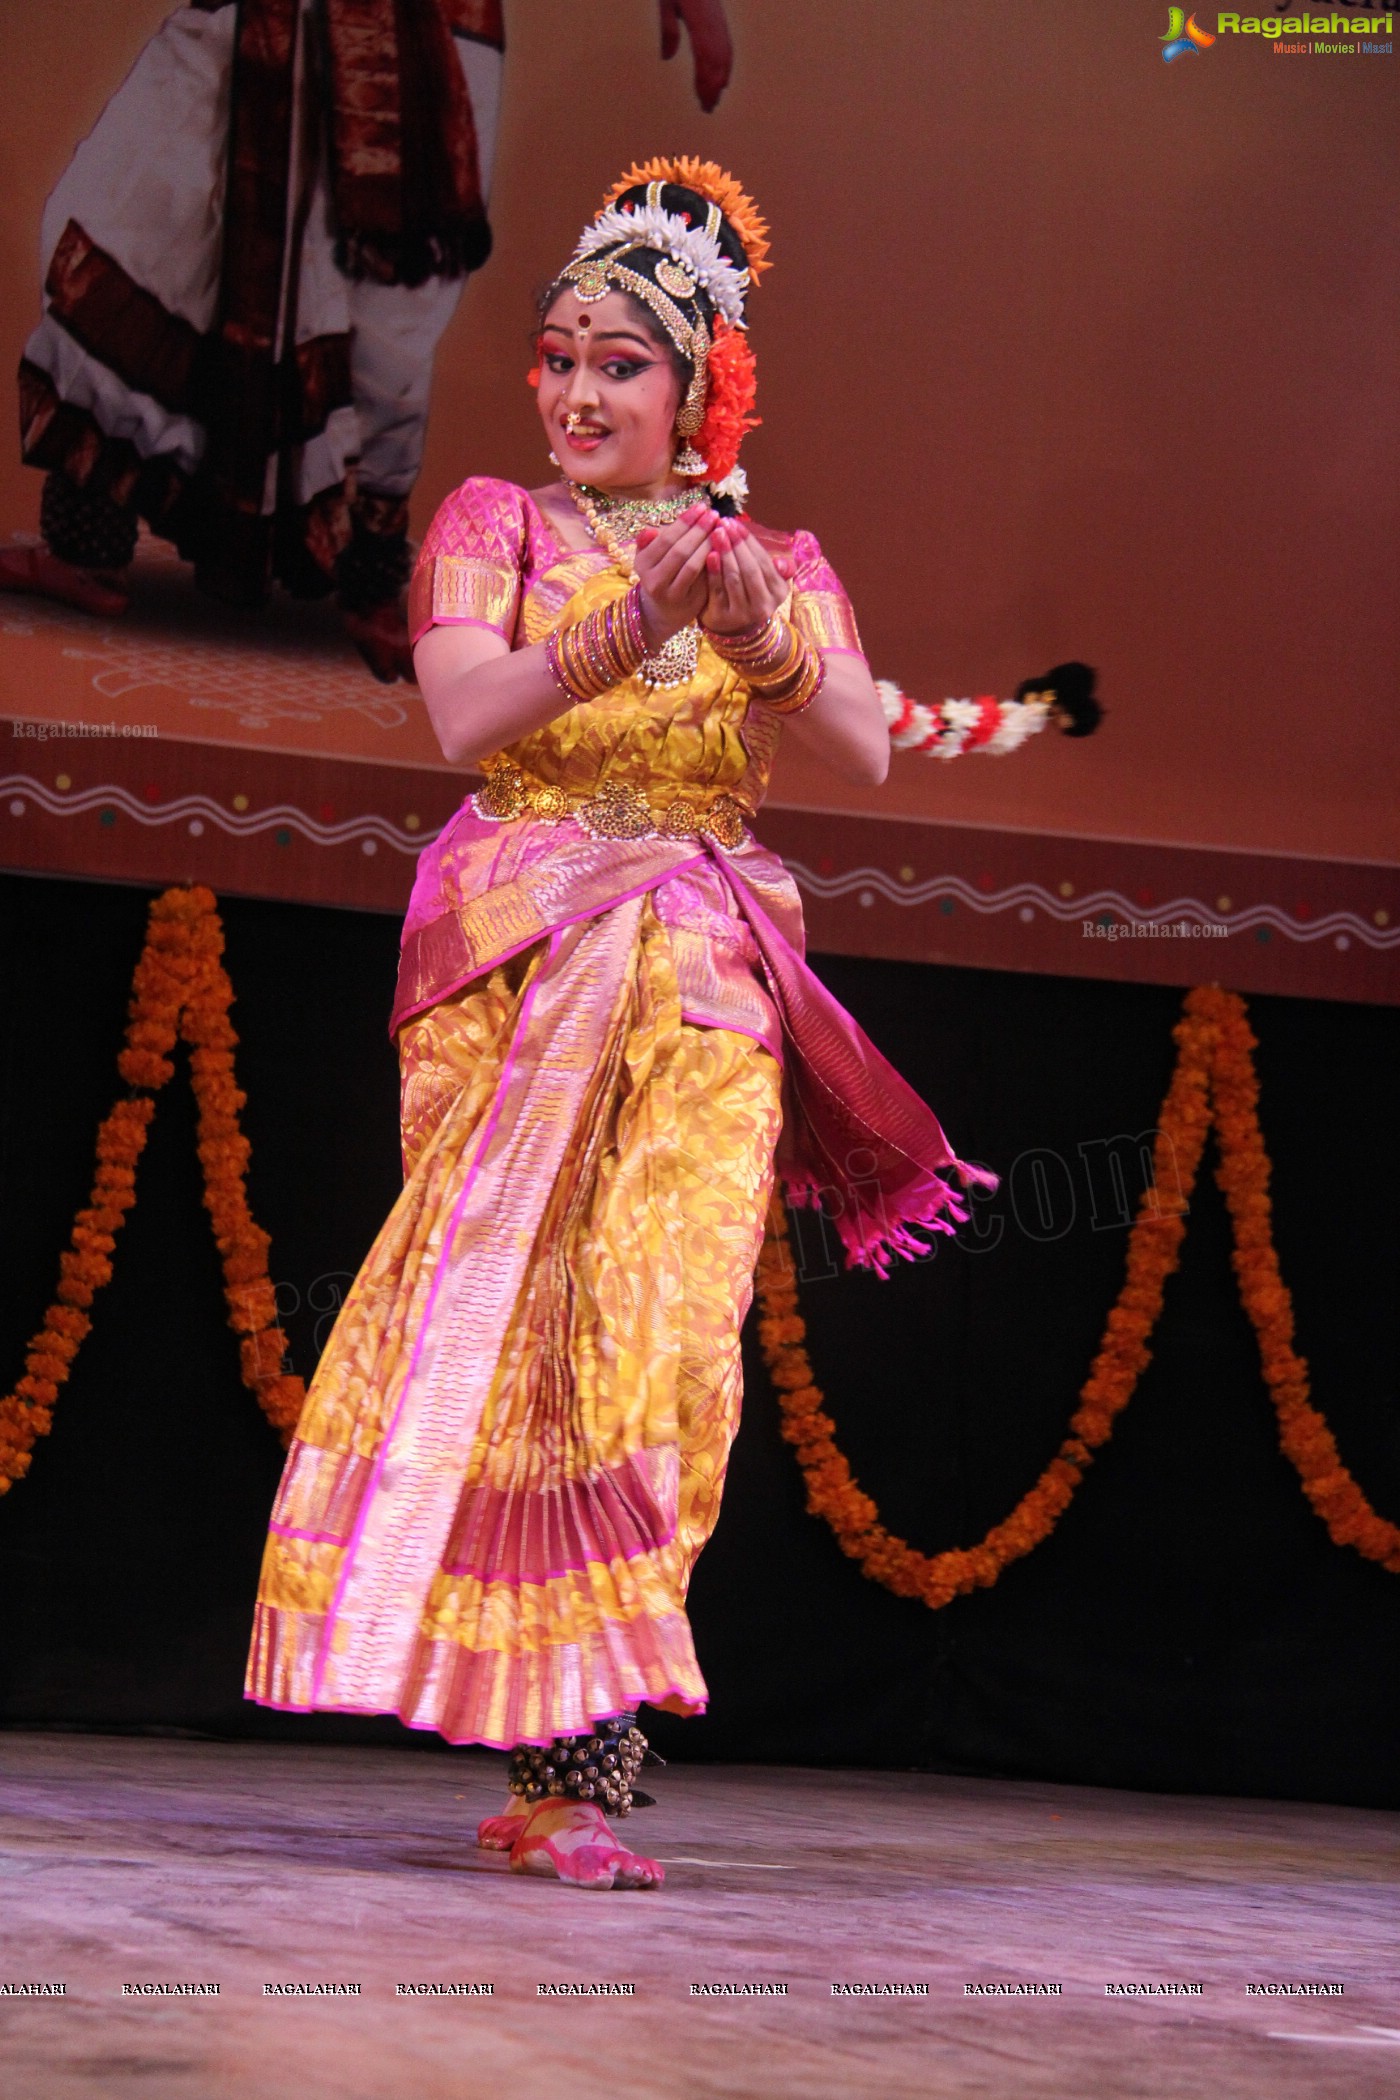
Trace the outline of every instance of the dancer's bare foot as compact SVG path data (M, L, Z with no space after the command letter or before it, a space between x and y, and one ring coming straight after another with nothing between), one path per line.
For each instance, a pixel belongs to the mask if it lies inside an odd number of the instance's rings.
M531 1807L522 1796L510 1795L506 1810L500 1814L486 1817L478 1824L477 1835L478 1848L510 1851L521 1833L524 1821Z
M81 568L54 555L47 547L11 547L0 549L0 589L48 597L102 617L115 617L125 611L129 600L118 576Z
M549 1798L536 1804L529 1812L510 1852L511 1871L554 1877L584 1889L643 1889L662 1885L665 1871L658 1862L631 1852L617 1842L605 1816L594 1804Z
M400 603L392 600L361 613L342 607L342 620L346 631L374 676L381 683L391 684L401 678L414 683L414 672L405 611Z

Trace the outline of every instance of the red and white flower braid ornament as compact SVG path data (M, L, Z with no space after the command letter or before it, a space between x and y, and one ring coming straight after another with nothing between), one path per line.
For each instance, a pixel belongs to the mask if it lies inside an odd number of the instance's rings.
M1049 692L1019 701L983 696L973 699L948 699L934 705L914 700L892 681L880 678L876 683L889 728L892 749L917 751L947 760L973 750L999 756L1016 749L1050 721L1055 696Z
M921 703L902 691L892 680L876 680L894 750L918 751L947 760L973 750L993 755L1009 754L1053 720L1069 735L1080 737L1094 733L1103 711L1094 691L1095 674L1092 668L1076 661L1055 666L1041 677L1024 681L1012 699L999 700L993 696L945 700L940 704Z

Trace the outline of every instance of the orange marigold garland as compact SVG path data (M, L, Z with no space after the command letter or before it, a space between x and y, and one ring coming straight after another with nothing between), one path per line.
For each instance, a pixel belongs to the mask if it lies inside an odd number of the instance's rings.
M1152 1186L1144 1192L1130 1237L1125 1278L1065 1440L1028 1495L975 1547L925 1555L881 1525L877 1505L860 1488L834 1440L835 1428L812 1376L782 1202L775 1198L757 1268L761 1344L783 1413L782 1435L794 1445L806 1480L808 1509L826 1519L843 1551L897 1595L919 1597L932 1609L997 1580L1004 1567L1048 1538L1151 1358L1148 1342L1162 1307L1165 1282L1178 1263L1189 1199L1212 1122L1220 1154L1217 1175L1233 1224L1235 1274L1259 1343L1263 1373L1278 1417L1281 1446L1298 1471L1306 1495L1336 1541L1400 1574L1400 1528L1378 1515L1343 1464L1325 1418L1309 1403L1307 1365L1294 1351L1291 1299L1281 1280L1270 1228L1269 1165L1257 1116L1258 1084L1244 1002L1238 995L1209 985L1190 992L1174 1032L1178 1058L1158 1124Z
M77 1213L69 1249L62 1254L56 1299L27 1352L25 1374L0 1405L0 1495L28 1472L34 1441L50 1430L56 1396L91 1325L88 1309L97 1290L110 1280L115 1237L135 1199L136 1168L154 1111L154 1095L173 1075L171 1056L178 1036L190 1046L205 1197L222 1261L229 1323L239 1333L242 1375L268 1418L289 1443L304 1397L303 1381L281 1370L287 1341L276 1323L275 1294L267 1273L268 1238L249 1214L243 1179L250 1150L237 1121L246 1099L233 1082L232 986L222 966L223 934L212 892L199 887L168 889L151 904L146 941L134 973L125 1042L117 1065L132 1094L116 1104L99 1128L90 1205Z
M1291 1296L1282 1282L1271 1230L1270 1167L1258 1119L1259 1084L1251 1053L1256 1045L1241 998L1216 991L1218 1040L1212 1071L1214 1115L1221 1156L1216 1175L1232 1220L1234 1268L1245 1307L1258 1339L1262 1369L1278 1418L1281 1447L1298 1472L1305 1494L1335 1543L1348 1546L1392 1572L1400 1573L1400 1528L1378 1514L1343 1463L1326 1419L1310 1402L1308 1365L1293 1349L1294 1322Z

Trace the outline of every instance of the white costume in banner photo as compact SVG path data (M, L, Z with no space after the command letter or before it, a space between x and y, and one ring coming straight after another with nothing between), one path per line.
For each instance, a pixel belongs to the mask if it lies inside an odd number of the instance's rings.
M41 245L43 313L20 362L23 459L45 472L40 547L0 548L0 588L51 594L105 616L121 611L140 519L194 563L199 584L215 597L256 606L275 583L304 598L337 593L348 629L378 677L412 676L402 598L409 567L408 502L421 466L435 350L469 275L491 250L485 207L496 149L504 44L501 0L190 0L157 30L75 154L44 210ZM728 81L733 54L722 0L659 0L663 58L688 34L700 106L713 109Z

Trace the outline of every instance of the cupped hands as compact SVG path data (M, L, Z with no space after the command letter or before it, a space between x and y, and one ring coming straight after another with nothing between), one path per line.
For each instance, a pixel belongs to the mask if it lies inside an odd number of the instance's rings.
M658 648L675 633L702 615L709 595L708 548L722 521L709 505L698 502L662 527L645 527L638 535L633 565L642 590L643 619L652 648Z
M694 619L714 634L737 634L761 625L783 605L791 586L792 564L786 556L771 556L742 518L724 518L707 505L698 502L666 526L645 528L638 536L634 566L642 588L644 621L654 648Z
M711 534L706 553L707 599L700 617L702 626L716 635L734 635L762 626L782 606L788 596L793 570L787 556L772 557L742 518L723 519Z

